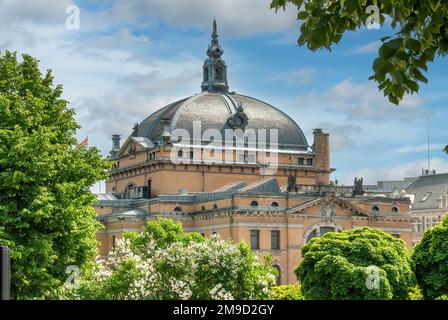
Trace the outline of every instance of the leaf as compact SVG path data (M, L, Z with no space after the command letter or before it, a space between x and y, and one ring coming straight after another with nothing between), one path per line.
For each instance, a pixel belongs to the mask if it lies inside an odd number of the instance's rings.
M419 41L412 38L408 38L410 39L407 39L407 48L414 52L415 53L419 53L421 48L421 45Z
M406 83L409 88L410 88L412 92L417 92L419 91L419 87L417 82L410 80L409 79Z
M309 15L307 11L300 11L299 13L298 11L297 18L299 20L305 20L307 19Z
M388 59L394 55L395 50L391 49L387 43L385 43L380 47L379 52L382 57L386 59Z
M428 81L428 79L424 76L423 75L417 68L414 68L412 74L413 72L414 77L419 80L425 83L429 82Z
M395 50L397 50L401 47L403 43L403 39L401 38L397 38L395 39L394 39L388 42L387 43L389 47Z
M398 82L404 84L406 80L406 76L404 74L401 70L397 70L393 72L394 76Z
M388 98L389 101L394 104L397 105L399 104L399 102L398 98L392 95L389 95Z
M381 57L379 57L375 59L373 65L373 69L376 73L377 72L384 66L385 62L385 60Z
M395 57L399 60L406 61L409 59L409 55L404 51L398 51L400 52L396 53Z

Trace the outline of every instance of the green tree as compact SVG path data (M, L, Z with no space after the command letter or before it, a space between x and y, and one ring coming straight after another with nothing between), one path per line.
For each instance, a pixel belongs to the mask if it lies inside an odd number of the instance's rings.
M94 299L183 299L245 299L268 298L270 294L270 288L276 283L275 269L270 266L270 260L259 261L256 255L252 252L247 244L221 240L219 237L205 238L196 233L184 233L179 222L166 219L160 219L153 221L149 221L143 233L132 233L126 234L123 241L119 241L116 250L111 252L107 260L96 264L91 273L81 279L81 289L67 293L69 298ZM162 235L163 241L153 238L155 234Z
M386 95L391 103L398 104L405 94L419 91L419 82L427 83L427 79L422 73L428 70L427 63L433 61L435 55L444 56L448 53L448 2L439 0L416 1L412 0L344 0L334 1L312 0L272 0L271 7L277 10L285 7L288 2L298 7L297 19L303 20L300 30L299 45L305 45L312 51L322 48L331 49L332 44L338 44L345 32L357 30L363 26L367 27L373 20L376 8L368 7L373 5L377 7L381 26L387 20L396 31L395 35L382 38L382 44L379 50L379 55L373 63L374 74L368 79L376 81L380 90Z
M406 250L404 242L389 235L379 230L364 227L358 229L348 230L337 233L331 232L319 238L314 238L302 248L303 262L294 270L301 285L302 291L305 299L406 299L410 290L415 284L415 278L410 265L410 256Z
M74 135L79 127L74 118L74 111L67 107L67 101L61 99L62 85L54 86L52 73L49 69L44 75L40 72L37 60L28 55L23 55L20 62L15 54L7 51L4 55L0 55L0 228L4 229L3 242L11 247L12 259L12 297L18 299L28 299L45 298L65 282L67 265L76 265L82 270L97 252L97 242L95 238L95 232L99 225L94 219L94 211L91 205L95 198L89 188L97 181L107 177L108 161L103 159L96 148L89 148L79 145Z
M412 257L416 277L422 292L425 299L435 299L443 295L448 295L448 217L445 217L441 223L425 232L422 239L414 249Z
M133 247L137 250L144 251L145 247L152 238L155 241L158 248L165 248L172 243L177 242L181 242L187 244L193 242L199 242L204 241L204 237L200 234L196 232L186 233L184 232L180 223L176 223L171 219L161 218L157 218L146 225L142 233L131 232L127 233L126 237L131 240Z
M295 283L295 284L276 286L272 288L270 299L275 300L302 300L304 299L302 294L300 285L299 283Z

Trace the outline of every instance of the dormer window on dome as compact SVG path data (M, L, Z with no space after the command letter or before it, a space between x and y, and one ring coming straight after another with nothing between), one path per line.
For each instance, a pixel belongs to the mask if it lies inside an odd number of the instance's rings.
M205 61L203 67L203 81L201 86L203 93L204 91L211 92L222 92L227 93L229 89L227 79L227 67L225 63L221 58L224 51L219 45L218 39L217 28L217 24L215 19L213 25L212 39L207 52L208 57Z

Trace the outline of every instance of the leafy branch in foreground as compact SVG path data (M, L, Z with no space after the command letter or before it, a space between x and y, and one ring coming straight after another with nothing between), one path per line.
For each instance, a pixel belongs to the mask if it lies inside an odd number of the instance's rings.
M300 28L301 33L297 43L301 46L306 45L312 52L322 47L331 50L331 45L339 43L344 33L348 31L353 31L362 27L371 25L372 21L373 8L378 8L378 21L374 21L383 25L387 21L397 31L394 35L382 38L378 56L373 63L374 74L368 79L378 82L378 87L391 102L398 105L405 94L411 94L419 91L419 83L428 81L423 72L428 71L427 63L433 61L435 56L446 56L448 49L448 2L440 0L428 0L424 1L412 0L301 0L272 0L271 7L276 10L283 8L289 3L298 8L297 20L304 20Z

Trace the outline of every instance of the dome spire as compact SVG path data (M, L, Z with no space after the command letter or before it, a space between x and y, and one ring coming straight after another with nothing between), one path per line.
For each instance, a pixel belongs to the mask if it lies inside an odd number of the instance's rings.
M228 92L227 71L227 67L225 63L221 58L223 51L218 42L217 23L215 18L213 21L213 28L211 36L211 43L208 48L207 53L208 58L205 61L203 67L203 81L201 86L203 93L204 91L213 92Z
M218 41L217 24L216 20L214 17L213 24L213 31L211 36L212 36L211 46L219 46Z

